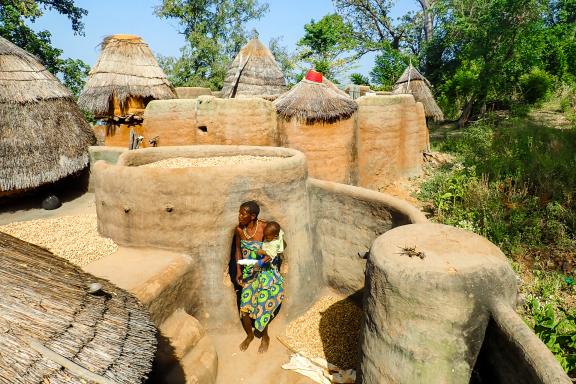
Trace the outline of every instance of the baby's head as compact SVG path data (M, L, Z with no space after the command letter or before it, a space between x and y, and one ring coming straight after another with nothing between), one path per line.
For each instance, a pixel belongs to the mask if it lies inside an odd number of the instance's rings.
M267 223L265 228L264 230L263 237L264 241L269 242L274 240L278 238L280 230L280 226L277 222L273 221Z

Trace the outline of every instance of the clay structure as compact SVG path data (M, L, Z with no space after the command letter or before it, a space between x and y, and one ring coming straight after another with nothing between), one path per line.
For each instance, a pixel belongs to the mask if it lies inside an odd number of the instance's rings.
M139 298L148 305L153 319L174 346L188 382L214 383L217 373L216 354L203 329L217 330L240 326L229 267L234 228L237 224L238 207L243 201L256 200L262 206L261 219L278 221L287 235L283 269L286 296L280 315L288 321L305 312L325 286L349 294L364 289L364 323L360 348L360 380L364 383L469 383L473 370L496 383L571 383L551 353L514 311L516 300L516 277L500 250L484 238L463 230L428 222L421 212L405 202L367 189L309 178L305 156L300 152L285 148L233 146L228 145L151 148L121 153L114 165L99 160L93 167L99 232L123 246L150 249L150 257L168 266L153 283L135 289ZM234 157L239 155L264 156L269 159L265 162L194 168L153 168L140 166L172 158ZM114 259L90 269L95 273L98 268L114 282ZM91 152L105 152L106 148L92 147ZM101 153L92 157L107 158Z
M161 100L149 102L144 114L143 134L146 138L157 137L159 146L193 145L197 144L282 146L298 149L306 154L310 175L315 178L365 187L374 189L401 176L410 176L419 174L423 150L428 147L428 134L422 104L416 103L411 95L365 96L358 99L358 110L349 118L330 123L302 124L295 120L287 121L279 118L272 103L261 98L223 99L200 95L197 99Z

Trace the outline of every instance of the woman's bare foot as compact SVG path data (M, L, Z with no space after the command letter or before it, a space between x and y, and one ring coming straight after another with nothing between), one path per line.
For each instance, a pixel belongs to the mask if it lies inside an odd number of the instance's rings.
M258 350L258 353L263 353L267 352L269 345L270 339L268 335L263 335L262 337L260 346Z
M248 335L244 340L239 346L241 351L245 351L248 347L254 338L254 336L252 335Z

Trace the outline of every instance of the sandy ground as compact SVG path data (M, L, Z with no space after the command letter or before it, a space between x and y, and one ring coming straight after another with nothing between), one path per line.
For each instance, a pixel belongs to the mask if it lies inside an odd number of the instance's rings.
M96 214L94 193L85 193L80 195L64 198L63 204L60 208L53 210L45 210L41 208L41 200L37 197L32 197L19 199L12 202L5 202L0 207L0 225L8 224L13 222L22 221L28 221L38 219L75 215Z
M285 325L280 317L271 323L271 341L269 351L264 354L257 354L261 339L255 338L248 350L243 352L239 350L239 345L245 336L239 323L237 328L226 333L212 333L211 337L218 352L218 375L217 384L241 383L260 384L310 384L314 382L309 379L292 371L282 370L281 365L289 361L291 353L277 340L276 336L284 334ZM0 206L0 225L16 222L53 218L64 216L95 214L94 193L79 193L62 197L63 203L60 208L48 211L41 208L41 198L32 196L5 202Z
M275 337L284 331L284 326L273 321L270 326L271 340L269 350L263 354L258 353L260 339L255 338L247 350L243 352L238 348L245 336L244 331L222 334L210 334L218 352L218 376L216 384L244 383L249 384L313 384L313 381L297 373L281 369L282 364L287 363L290 357L290 352Z

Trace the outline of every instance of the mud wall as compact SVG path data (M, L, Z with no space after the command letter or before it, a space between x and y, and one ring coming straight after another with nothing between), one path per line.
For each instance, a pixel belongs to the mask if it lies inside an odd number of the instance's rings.
M305 153L308 159L310 175L316 178L376 189L402 176L416 175L420 170L423 150L428 146L428 133L422 104L415 102L412 95L388 95L384 96L365 96L358 99L359 111L350 119L331 124L306 125L296 122L277 121L276 112L271 102L257 98L220 99L201 95L198 99L153 101L148 104L144 116L144 140L159 136L158 146L209 144L230 145L253 145L282 146L297 149Z
M280 145L298 150L304 153L308 161L309 167L309 173L311 177L346 184L355 184L357 179L356 154L356 114L350 118L333 123L318 123L309 125L294 119L287 121L283 119L278 119L278 126L280 134Z
M322 285L321 260L313 256L310 238L306 164L304 156L300 152L282 148L218 146L151 148L127 152L121 155L116 166L99 161L93 167L99 232L121 245L128 246L162 248L186 253L191 256L193 266L190 271L188 297L183 297L184 309L209 328L219 328L231 325L238 326L235 296L228 270L231 246L239 207L243 201L257 200L262 208L262 218L279 222L284 229L288 246L284 255L288 270L286 290L287 298L283 306L283 315L290 317L298 315L308 308ZM227 166L200 168L165 169L137 167L143 164L174 157L232 156L246 154L261 156L278 156L277 160L258 164L248 170L240 164L235 167Z
M422 151L426 144L424 138L426 128L422 107L417 104L412 95L395 95L393 96L365 96L358 99L358 185L366 188L375 189L402 176L411 176L419 173L422 159Z
M277 131L276 112L271 102L257 98L221 99L210 96L200 96L195 99L156 100L149 103L144 114L144 135L146 139L158 137L158 146L171 146L205 144L236 145L276 146L279 140Z
M312 231L314 240L315 252L322 258L324 273L324 279L329 286L346 294L352 294L364 287L364 273L366 265L366 259L373 241L381 234L395 227L406 224L427 222L425 216L414 207L402 200L380 193L361 188L318 180L310 179L309 184L312 219Z

